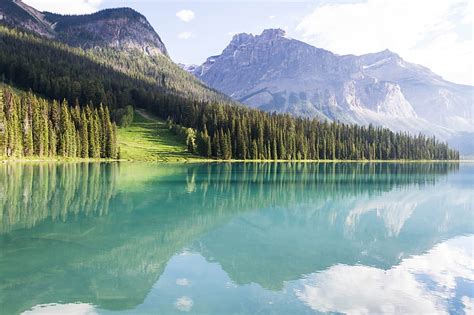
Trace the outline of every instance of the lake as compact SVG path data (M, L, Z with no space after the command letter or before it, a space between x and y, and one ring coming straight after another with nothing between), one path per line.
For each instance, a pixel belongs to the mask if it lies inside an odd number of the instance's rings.
M414 163L254 163L164 164L128 163L66 163L8 164L0 165L0 314L113 314L296 314L335 313L474 314L474 164Z

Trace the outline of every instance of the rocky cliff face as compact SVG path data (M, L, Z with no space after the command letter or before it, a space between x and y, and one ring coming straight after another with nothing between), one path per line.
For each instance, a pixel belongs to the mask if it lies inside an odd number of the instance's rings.
M220 55L210 57L205 63L193 70L194 74L207 84L250 106L268 111L287 112L298 115L341 121L350 123L383 125L394 130L403 130L433 134L446 139L459 132L474 132L473 87L460 85L448 82L424 67L406 62L396 54L387 50L378 53L359 56L348 55L340 56L287 37L284 31L279 29L264 30L261 35L241 34L236 35Z
M85 48L108 47L124 50L138 49L149 55L163 54L167 55L166 47L159 36L144 16L129 8L108 9L87 15L62 15L45 12L40 12L18 0L3 0L0 4L0 22L12 27L22 28L50 38L54 38L72 46Z
M1 0L0 5L0 23L12 27L18 27L38 34L50 38L54 37L54 32L51 23L45 19L44 14L18 0Z

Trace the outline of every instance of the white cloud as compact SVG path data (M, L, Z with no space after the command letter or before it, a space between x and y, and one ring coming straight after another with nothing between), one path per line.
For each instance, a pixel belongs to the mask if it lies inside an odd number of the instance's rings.
M273 19L277 17L275 15L271 15L270 14L269 19Z
M195 18L195 13L191 10L182 10L178 12L177 11L176 15L178 18L184 22L189 22Z
M336 265L322 272L310 275L307 279L303 280L302 289L296 289L295 293L302 301L315 310L323 312L336 312L355 314L446 314L451 300L459 298L467 311L472 307L472 299L468 297L456 297L457 289L457 279L461 278L470 281L474 281L474 258L471 251L474 235L452 239L438 245L425 254L405 259L399 265L387 270L366 266L360 266Z
M463 24L466 29L472 28L472 4L466 0L439 0L435 1L421 0L367 0L366 2L349 4L329 4L317 7L314 11L301 20L296 29L301 35L303 39L319 47L325 48L339 54L362 54L389 49L399 54L408 61L424 65L449 80L462 83L473 84L473 41L469 31L464 32L459 29L459 25Z
M92 13L98 11L99 8L103 1L104 0L68 0L66 5L64 0L24 0L23 2L33 7L38 10L45 11L62 14L87 14Z
M190 283L188 279L184 278L180 278L176 279L176 284L180 286L189 286Z
M186 296L185 296L178 298L175 302L175 307L180 311L185 312L189 312L191 309L193 305L193 300L190 298Z
M465 314L474 314L474 298L469 298L471 297L464 296L461 300L464 306L464 310Z
M178 38L181 39L185 40L189 39L193 37L193 34L190 32L182 32L178 34Z

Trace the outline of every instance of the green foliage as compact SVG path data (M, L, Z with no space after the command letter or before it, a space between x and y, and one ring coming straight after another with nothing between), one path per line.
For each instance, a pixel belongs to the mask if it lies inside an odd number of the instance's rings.
M116 110L113 116L114 116L114 120L119 127L127 127L131 125L133 121L134 115L134 110L132 106L129 105L124 108L120 108Z
M130 105L137 107L143 104L156 106L161 97L184 99L210 100L222 102L230 102L229 98L208 88L193 76L180 68L167 57L159 55L151 57L144 55L141 51L131 52L123 52L108 48L85 50L68 46L59 42L39 37L33 34L5 27L0 25L0 73L5 75L5 79L24 89L30 89L34 92L40 93L52 99L65 99L72 104L77 98L80 103L107 104L112 111Z
M454 160L459 159L459 153L449 148L446 143L440 142L433 137L427 137L422 134L415 136L402 132L395 133L385 128L371 126L367 127L337 123L322 122L312 119L291 117L287 115L270 114L237 106L225 106L217 104L181 102L165 108L161 107L156 114L160 116L166 115L178 124L196 129L199 136L197 140L197 152L206 156L210 142L212 157L223 159L251 159L320 160L324 159L345 160L398 160L402 159L425 160Z
M191 159L199 159L199 157L190 153L185 143L185 139L182 134L177 135L170 130L170 125L161 120L154 119L147 114L148 119L142 116L143 112L137 111L134 117L133 123L128 127L118 129L118 142L120 146L120 158L128 160L151 161L183 161ZM175 129L182 130L178 125Z
M82 109L78 106L70 107L65 99L60 106L57 101L49 102L36 96L30 92L20 95L7 88L0 88L0 125L5 126L0 131L0 157L13 157L17 158L34 156L43 157L50 157L59 156L63 157L102 158L117 158L117 142L115 125L111 122L108 108L100 107L104 115L99 115L99 110L88 107ZM90 121L93 121L93 132L89 133Z
M7 122L5 118L4 107L4 99L3 94L4 94L2 89L0 89L0 156L2 156L6 154L6 148L7 132L6 128L7 126Z
M123 116L121 109L128 105L145 108L162 120L170 119L174 133L183 135L190 151L220 159L267 159L302 160L311 159L364 160L433 159L442 160L459 158L459 153L433 137L415 136L401 132L395 133L385 128L369 126L365 127L266 113L237 105L226 97L206 87L186 72L181 70L166 56L149 57L140 52L126 53L111 49L92 49L86 51L26 33L0 26L0 71L7 79L19 86L28 88L52 98L65 98L70 104L77 99L83 104L109 104L115 118ZM87 127L90 157L101 157L117 154L117 148L113 144L115 127L103 122L108 120L106 110L86 108ZM60 116L61 111L53 105L51 120L57 139L51 138L49 143L56 141L59 154L77 155L79 137L72 134L71 117ZM7 136L17 140L21 134L26 140L11 144L10 150L29 153L34 150L29 139L31 129L29 112L19 111L17 117L13 115L6 120L15 126Z

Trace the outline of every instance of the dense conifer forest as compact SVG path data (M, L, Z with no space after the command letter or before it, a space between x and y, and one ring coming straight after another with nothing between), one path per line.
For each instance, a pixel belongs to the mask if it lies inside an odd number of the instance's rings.
M76 99L82 104L109 104L113 121L120 121L125 107L129 105L135 108L144 108L170 123L170 129L177 124L186 131L187 144L190 151L207 157L223 159L252 159L317 160L322 159L359 160L430 159L443 160L459 158L459 153L436 139L422 135L414 136L407 133L395 133L385 128L371 126L367 127L326 122L304 118L297 118L286 115L267 113L247 108L235 103L225 96L208 88L177 66L165 56L151 57L138 52L128 53L102 48L87 50L75 48L27 33L0 26L0 79L16 86L34 91L52 99L65 99L62 105L74 103ZM74 148L66 152L58 145L59 151L47 151L52 155L59 154L78 156L79 137ZM72 107L70 115L75 111L92 115L100 116L101 109L86 108L81 111L78 107ZM90 148L86 155L96 157L114 157L115 151L98 153Z
M77 158L118 158L118 153L115 124L111 122L109 108L102 106L95 108L87 106L81 108L77 103L73 106L69 106L66 100L62 102L54 101L50 102L42 98L37 97L31 93L15 93L10 89L0 87L0 157L16 158L29 157L56 157L54 156Z

